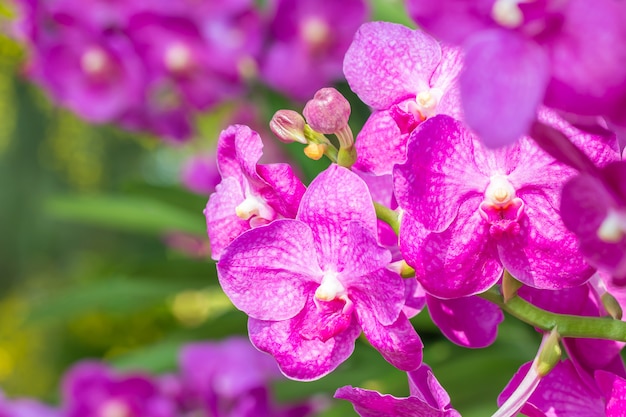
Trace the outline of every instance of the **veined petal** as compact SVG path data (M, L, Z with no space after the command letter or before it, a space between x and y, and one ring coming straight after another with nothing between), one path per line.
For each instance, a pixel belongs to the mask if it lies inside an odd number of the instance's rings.
M440 298L457 298L476 294L485 291L500 279L503 269L498 256L496 245L489 236L489 227L475 208L479 202L476 198L463 203L457 217L447 229L439 233L427 231L409 212L402 216L400 235L401 250L407 263L416 269L416 277L428 293Z
M442 417L447 415L442 411L432 407L417 397L398 398L388 394L381 394L374 391L346 386L338 389L333 397L351 402L356 412L362 417L395 417L399 416L414 417Z
M262 187L260 193L270 206L283 216L289 218L295 218L301 200L306 188L294 173L292 167L288 164L278 164L258 165L257 170L259 175L266 183L268 187Z
M498 326L505 317L499 307L492 303L476 296L459 298L447 300L438 299L427 295L427 303L429 312L433 321L446 337L454 343L464 347L479 348L489 346L496 339Z
M626 380L618 376L605 371L597 371L595 374L595 380L604 397L607 399L605 412L607 417L616 417L621 416L626 408Z
M401 370L410 371L417 369L422 363L422 355L423 345L413 326L402 312L398 318L393 324L386 326L381 324L369 309L357 309L357 317L360 324L367 339L375 349L379 351L384 358L395 367Z
M552 415L557 416L578 416L582 415L595 416L604 416L604 402L598 390L593 388L593 381L583 381L577 373L571 362L566 360L560 363L541 380L526 404L522 408L520 412L527 415L534 416ZM526 374L531 364L526 362L518 371L498 398L498 404L502 404L515 390ZM539 411L546 414L538 414Z
M223 289L236 307L250 316L260 320L285 320L293 317L302 310L310 291L310 283L319 283L323 274L318 265L313 237L310 228L305 224L297 220L285 219L275 221L268 225L255 228L241 235L228 246L217 264L218 278Z
M317 339L306 339L299 334L303 321L307 320L308 311L316 308L311 300L302 312L292 319L280 321L265 321L249 318L248 329L252 343L259 349L269 353L276 359L282 372L291 379L307 381L318 379L331 372L351 355L354 349L355 341L362 331L355 321L344 331L324 342Z
M433 72L441 59L441 49L438 42L424 31L412 30L402 25L385 22L371 22L363 24L357 32L351 45L344 58L344 74L350 86L362 101L378 110L385 109L407 97L414 96L420 91L426 88Z
M230 177L241 178L243 174L252 179L257 179L256 166L262 155L263 144L258 133L252 130L248 126L242 125L233 125L222 131L218 140L217 157L218 168L223 178Z
M465 66L460 78L460 83L464 116L467 123L481 138L488 147L495 148L513 143L529 131L530 126L535 119L537 110L542 101L549 78L550 70L547 56L541 47L533 42L514 32L496 29L482 32L473 36L466 48Z
M355 143L357 154L357 160L354 167L362 171L373 173L377 175L390 174L395 163L403 163L406 159L406 149L409 133L401 133L396 122L392 117L389 110L381 110L372 113L357 136Z
M357 311L366 310L370 311L375 316L377 321L384 325L390 325L395 322L400 314L405 303L405 286L403 280L398 274L383 267L362 277L358 280L352 280L350 283L350 296L353 300L356 306Z
M503 265L514 277L527 285L537 288L546 289L557 289L573 287L584 283L591 277L594 271L585 261L578 248L578 243L575 235L566 229L558 213L543 195L520 191L518 195L525 203L525 213L520 220L520 233L516 236L508 236L498 241L498 252Z
M207 231L209 238L211 249L211 255L213 259L219 260L224 249L238 236L250 228L249 222L240 218L236 214L236 208L245 198L239 181L233 177L226 177L216 187L216 191L210 197L204 212L206 217Z
M360 222L372 235L376 236L377 230L377 219L369 191L365 182L355 174L345 168L336 165L332 165L313 180L302 199L297 219L305 223L312 229L320 266L325 271L331 270L342 272L336 268L344 265L347 252L351 249L349 245L348 226L350 222Z
M415 216L427 230L438 232L445 230L454 219L461 203L471 197L482 195L489 182L489 176L482 173L476 165L476 155L484 152L476 149L473 136L461 123L447 116L439 115L424 121L411 135L408 146L406 163L394 167L394 192L401 208Z

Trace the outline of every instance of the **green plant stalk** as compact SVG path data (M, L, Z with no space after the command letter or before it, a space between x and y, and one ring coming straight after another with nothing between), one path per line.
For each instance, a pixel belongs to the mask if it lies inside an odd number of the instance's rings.
M399 236L399 226L400 228L399 220L399 216L397 212L381 204L374 201L373 203L375 208L377 218L381 220L391 226L395 233Z
M561 337L591 338L613 340L626 342L626 322L609 318L576 316L552 313L537 307L516 296L505 302L499 291L495 286L483 293L479 294L479 296L497 305L503 310L524 322L543 330L550 331L556 327Z

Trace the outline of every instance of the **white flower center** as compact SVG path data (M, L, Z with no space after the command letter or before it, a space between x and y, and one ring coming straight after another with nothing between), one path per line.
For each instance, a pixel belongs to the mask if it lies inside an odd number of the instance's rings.
M494 21L504 27L509 28L517 28L524 22L524 16L518 5L529 0L496 0L492 7L491 14Z
M167 69L174 73L181 73L189 70L193 63L193 57L189 48L182 43L175 43L167 47L164 58L164 62Z
M424 119L432 116L436 113L436 109L443 94L441 90L437 88L431 88L431 89L417 93L416 99L417 109Z
M81 57L80 64L82 69L86 74L91 75L98 75L103 74L106 70L107 66L109 62L109 58L106 53L101 48L95 47L91 47L84 52Z
M98 417L133 417L132 411L130 409L127 404L121 401L113 399L106 402L99 408Z
M490 182L485 192L485 201L498 208L507 208L516 196L515 189L505 176L501 174L496 174L491 177Z
M333 271L325 272L319 287L315 290L315 298L321 301L331 301L346 296L347 293L345 288L338 278L338 273Z
M597 231L598 238L607 243L617 243L623 238L626 233L626 213L624 212L609 208L608 213Z
M310 17L303 21L300 27L300 32L301 36L306 43L314 47L323 45L329 38L330 33L330 29L328 25L324 20L317 17Z
M244 220L248 220L254 218L258 218L272 221L275 217L275 211L267 203L264 199L253 194L248 194L243 202L235 208L237 216Z

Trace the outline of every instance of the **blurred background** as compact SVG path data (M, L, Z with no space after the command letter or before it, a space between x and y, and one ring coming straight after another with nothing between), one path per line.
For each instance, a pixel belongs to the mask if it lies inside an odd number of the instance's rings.
M179 349L190 341L219 340L234 334L246 335L246 316L232 306L219 287L207 243L203 210L213 183L194 187L190 158L201 156L208 161L220 131L231 121L249 123L262 134L268 159L294 162L306 184L329 163L305 158L300 144L285 145L277 141L267 128L271 115L281 107L301 111L307 98L289 96L289 88L258 79L246 79L246 91L192 111L190 133L169 135L141 125L110 120L94 122L46 83L45 61L34 59L37 47L12 29L20 10L15 4L0 0L1 28L0 53L0 386L8 397L34 397L55 405L59 400L59 382L67 367L84 358L102 359L122 371L139 369L158 374L177 370ZM484 416L496 409L495 398L518 367L535 356L539 338L532 329L508 317L501 326L497 342L487 349L472 351L458 347L445 340L424 311L413 320L425 344L425 360L451 396L453 405L465 416ZM302 383L284 380L274 384L278 401L292 401L318 393L331 397L337 387L349 384L401 396L409 394L405 374L392 368L366 343L359 339L354 356L336 372L316 382ZM369 0L367 19L393 21L412 26L400 0ZM356 133L370 114L338 76L322 80L343 92L353 105L352 126ZM323 416L346 415L352 408L349 403L335 400ZM270 9L262 2L258 10Z

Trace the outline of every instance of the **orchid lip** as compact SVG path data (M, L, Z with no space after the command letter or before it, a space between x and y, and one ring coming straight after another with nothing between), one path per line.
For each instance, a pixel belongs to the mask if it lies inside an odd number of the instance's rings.
M250 194L235 208L236 214L238 217L244 220L248 220L256 218L259 218L272 221L275 217L275 211L269 206L265 200L257 196Z
M503 174L496 174L491 177L490 182L485 192L485 201L498 208L504 209L509 206L516 196L515 188L513 186Z
M318 301L326 301L341 300L345 302L342 312L342 314L350 314L353 309L353 303L348 296L346 289L339 279L338 273L333 271L329 271L324 273L322 280L319 286L316 290L314 296L316 305Z
M436 114L436 110L440 100L443 95L443 91L438 88L430 88L430 89L419 92L416 96L415 102L417 106L417 110L423 119L434 116Z

